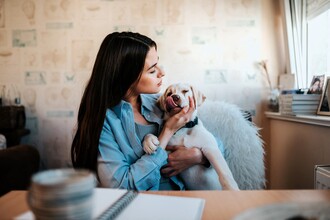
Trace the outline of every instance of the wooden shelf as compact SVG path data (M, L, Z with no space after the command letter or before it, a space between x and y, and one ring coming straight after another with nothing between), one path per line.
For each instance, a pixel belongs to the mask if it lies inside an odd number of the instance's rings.
M265 112L266 117L273 119L283 120L287 121L291 121L295 122L308 124L315 125L330 127L330 116L309 115L283 115L277 112Z

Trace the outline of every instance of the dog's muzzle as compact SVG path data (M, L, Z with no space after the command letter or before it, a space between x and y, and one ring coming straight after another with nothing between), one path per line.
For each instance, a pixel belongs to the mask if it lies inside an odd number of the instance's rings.
M173 111L174 110L180 111L183 108L180 105L180 96L175 94L172 95L167 97L165 101L166 111L169 112Z

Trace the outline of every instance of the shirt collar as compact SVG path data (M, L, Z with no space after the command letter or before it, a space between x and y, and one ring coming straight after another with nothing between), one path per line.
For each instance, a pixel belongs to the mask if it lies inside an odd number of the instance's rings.
M142 94L140 95L141 101L141 109L143 113L143 108L145 108L147 109L151 112L157 112L156 115L160 110L155 105L156 100L159 98L160 94ZM129 109L132 110L132 108L129 102L122 100L116 106L112 107L112 109L117 116L117 117L121 118L122 114L122 112Z
M160 94L142 94L140 95L141 99L141 103L142 103L141 107L144 107L151 111L154 111L155 107L155 103L158 98L159 98Z
M121 118L123 110L126 109L132 108L130 104L130 103L127 102L123 100L121 100L117 105L111 108L115 114L116 114L118 118Z

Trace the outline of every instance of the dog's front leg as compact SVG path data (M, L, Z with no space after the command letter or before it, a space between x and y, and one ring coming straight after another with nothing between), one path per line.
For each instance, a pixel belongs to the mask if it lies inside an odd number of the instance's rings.
M158 139L155 135L151 134L147 134L144 138L143 143L143 147L144 151L148 154L150 154L154 153L159 145L160 144Z

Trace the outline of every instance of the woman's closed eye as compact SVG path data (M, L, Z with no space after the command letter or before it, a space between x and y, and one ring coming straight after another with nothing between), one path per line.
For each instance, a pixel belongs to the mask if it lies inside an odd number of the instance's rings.
M150 71L149 73L153 74L156 73L156 68L154 66Z

